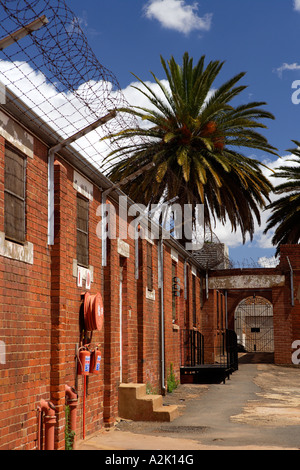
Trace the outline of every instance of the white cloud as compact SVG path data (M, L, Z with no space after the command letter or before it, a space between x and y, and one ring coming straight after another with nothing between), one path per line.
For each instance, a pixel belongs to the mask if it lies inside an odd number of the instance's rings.
M150 0L145 7L146 18L158 20L164 28L175 30L182 33L187 34L194 30L203 31L210 31L212 19L212 14L208 13L201 17L198 14L198 4L194 3L191 5L186 4L186 0Z
M39 71L34 71L29 64L22 62L16 62L0 61L0 81L20 98L24 103L55 131L59 134L62 140L71 136L96 120L97 106L101 104L100 115L104 115L108 113L107 106L112 109L117 93L111 90L112 84L101 81L97 82L91 81L82 84L73 92L58 92L54 85L48 82L44 74ZM109 141L101 142L100 139L109 133L109 130L116 131L114 127L120 125L115 120L111 120L105 126L101 126L77 140L71 145L99 170L104 171L103 160L110 149ZM95 99L90 108L84 105L84 100L92 95ZM104 94L106 90L106 94L102 103L101 99Z
M267 225L267 221L271 214L269 210L261 211L261 222L260 226L255 220L255 229L253 241L251 243L248 235L246 239L246 242L249 247L264 249L275 249L272 243L273 231L271 230L266 234L263 233ZM235 248L241 245L242 241L242 235L239 228L236 232L232 232L232 228L230 222L228 221L224 224L216 220L216 225L212 223L212 229L215 235L217 236L221 243L225 243L230 248ZM274 177L274 170L281 166L288 166L291 164L289 160L292 158L291 154L287 154L277 159L267 159L262 162L266 166L261 166L262 173L271 181L274 186L283 183L282 179ZM123 90L125 96L127 100L131 105L145 107L147 108L151 106L145 96L132 87L132 85L141 88L141 84L137 82L133 83ZM162 98L162 93L158 85L148 80L147 85ZM271 194L271 201L272 201L280 197L279 195ZM162 83L166 86L168 86L168 82L162 79ZM146 126L148 123L138 122L142 126ZM252 158L257 158L255 154Z
M157 110L157 108L146 98L144 94L137 90L145 91L149 96L150 94L140 82L132 82L129 86L122 90L127 102L132 106L144 108L152 110ZM162 91L159 85L156 83L148 81L143 82L161 99L166 102ZM170 92L169 81L164 79L160 81L165 88ZM144 128L153 125L145 121L139 120L139 125Z
M299 11L300 13L300 0L294 0L294 9L295 11Z
M89 25L87 13L86 11L83 11L81 16L74 16L73 20L71 21L70 25L67 26L67 30L69 33L76 34L81 34L81 30L88 35L95 36L99 35L101 33L96 30L95 29L90 27Z
M14 64L0 60L0 68L1 80L14 92L34 111L52 127L64 138L69 137L78 130L82 129L87 125L86 120L93 122L93 115L82 115L82 103L79 102L78 97L71 93L58 93L54 86L48 83L42 73L36 72L26 63L18 63ZM108 146L100 141L100 136L101 127L72 145L85 157L100 170L104 171L103 158L108 152ZM232 248L240 246L242 242L242 237L240 231L233 233L229 222L222 224L218 222L212 229L221 242ZM255 235L251 246L264 249L274 248L271 243L272 231L267 234L263 233L270 215L270 211L262 211L261 216L261 225L255 224ZM132 86L141 87L140 82L134 82L122 91L128 103L135 106L150 107L147 98ZM283 182L278 178L274 178L272 171L280 166L290 165L291 153L275 160L266 160L262 162L270 168L262 167L263 174L269 178L275 186ZM81 84L83 95L85 88L92 87L96 97L101 91L103 82ZM157 84L149 81L147 85L160 96L162 92ZM281 196L272 195L272 201ZM163 85L167 86L167 81L162 80ZM108 129L101 130L106 134ZM145 123L140 125L148 125Z
M271 214L270 210L265 210L261 212L261 222L260 226L256 220L255 223L255 228L253 240L251 243L248 235L246 241L246 242L249 247L264 249L274 249L272 242L272 238L275 230L271 230L266 234L263 233L267 225L267 222ZM236 232L232 232L231 225L228 221L224 225L217 221L216 226L212 229L221 242L226 244L230 248L234 248L241 245L242 241L242 236L239 228ZM274 170L281 166L290 166L291 164L290 160L294 157L290 154L289 154L275 160L266 160L262 163L269 168L261 167L263 175L268 178L274 186L276 186L284 182L284 179L274 177ZM271 201L278 199L282 195L276 195L272 193L270 196Z
M277 266L279 262L279 259L274 256L270 257L262 257L258 259L258 263L261 267L266 268L273 268Z
M287 64L289 63L283 63L281 66L273 70L280 76L281 78L284 71L296 71L300 70L300 65L297 63ZM299 0L299 4L300 2L300 0Z

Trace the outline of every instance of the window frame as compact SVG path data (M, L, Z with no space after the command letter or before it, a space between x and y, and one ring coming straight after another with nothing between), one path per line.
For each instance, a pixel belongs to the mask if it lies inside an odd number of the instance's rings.
M175 290L175 281L177 277L177 263L174 261L172 261L172 322L175 323L177 319L177 298Z
M149 242L147 240L147 248L146 252L147 256L147 287L148 291L153 291L153 245Z
M196 291L197 287L196 286L196 275L192 274L192 310L193 326L196 326L197 320L197 308Z
M23 246L26 242L27 232L27 156L18 149L11 144L5 140L4 161L4 227L5 239L12 242ZM23 194L22 196L18 194L11 189L8 189L6 185L6 165L8 156L7 151L16 156L20 159L22 159L23 165L22 186ZM5 199L6 201L6 195L16 200L21 201L23 207L22 211L23 213L22 228L18 231L22 232L22 236L20 238L15 236L7 230L7 213Z
M76 250L77 264L82 267L87 268L89 267L89 211L90 207L88 199L77 192L76 205ZM79 201L85 202L87 206L86 211L87 217L85 221L87 230L86 231L81 228L78 223L79 221ZM86 253L83 254L79 252L80 245L79 244L79 234L82 234L86 236Z

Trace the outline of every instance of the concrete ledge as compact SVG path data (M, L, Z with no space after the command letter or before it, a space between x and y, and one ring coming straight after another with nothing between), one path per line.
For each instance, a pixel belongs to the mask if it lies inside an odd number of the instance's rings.
M34 255L33 257L34 251L33 244L29 242L24 243L24 246L5 239L5 234L2 232L0 232L0 256L1 256L19 261L32 265L34 261Z

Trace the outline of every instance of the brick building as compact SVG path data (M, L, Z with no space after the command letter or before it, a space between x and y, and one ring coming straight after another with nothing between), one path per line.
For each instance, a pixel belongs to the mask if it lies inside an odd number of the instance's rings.
M60 142L60 137L36 116L29 120L22 111L25 105L7 91L7 103L0 107L0 337L1 344L0 369L0 450L16 449L29 450L41 448L41 400L53 403L55 410L50 411L55 432L54 449L65 449L65 422L66 388L71 387L76 393L76 439L114 423L118 414L119 384L124 383L144 383L152 390L164 394L172 366L177 380L190 351L182 347L187 338L199 338L200 332L204 337L204 361L209 364L218 360L220 339L227 328L234 329L234 310L245 295L245 284L251 291L248 275L261 278L253 288L274 304L274 328L275 362L291 363L291 343L300 338L299 321L300 246L283 247L281 265L273 270L245 273L228 270L205 273L198 261L173 238L162 241L123 235L125 228L130 236L134 216L124 221L120 198L126 196L70 146L63 147L55 154L53 163L49 157L50 150ZM101 351L100 374L78 375L79 349L86 344ZM84 305L87 292L93 295L100 294L103 304L104 319L103 328L88 328ZM104 239L103 202L110 208L109 226L116 236ZM288 262L288 254L293 266L293 275ZM294 282L292 295L291 278Z
M200 328L200 272L195 261L191 264L190 255L173 239L164 241L162 251L159 240L120 238L119 230L124 230L124 222L120 222L119 196L124 195L113 187L112 183L86 161L70 146L56 152L48 188L49 152L62 139L35 116L30 121L22 111L24 105L8 91L6 104L0 107L0 273L1 304L0 323L1 327L0 402L0 449L39 449L39 408L42 399L55 405L55 449L64 449L66 386L74 388L78 395L77 418L77 439L102 427L113 425L118 414L118 387L121 382L138 382L147 384L152 390L164 393L172 363L177 380L180 380L180 335L183 328ZM99 347L102 356L100 374L90 374L86 381L86 393L83 401L84 377L77 374L78 349L87 342L91 348ZM104 324L101 330L88 331L84 321L83 302L85 292L101 295L104 309ZM104 193L106 203L110 204L115 215L110 221L110 228L116 230L116 237L103 242L101 208ZM184 287L193 284L193 294ZM132 219L125 222L129 231ZM54 197L51 201L51 182Z

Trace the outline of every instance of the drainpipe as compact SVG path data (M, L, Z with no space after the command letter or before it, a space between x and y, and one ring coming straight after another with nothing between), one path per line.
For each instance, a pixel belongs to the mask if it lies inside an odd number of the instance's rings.
M111 110L106 116L102 117L95 122L89 125L82 130L78 131L72 136L64 140L58 144L52 147L48 151L48 245L54 245L54 155L80 138L111 120L111 119L115 118L117 114L116 110Z
M42 450L43 446L43 433L42 431L43 421L41 408L38 406L37 410L38 428L38 433L37 446L38 450Z
M159 241L160 251L160 263L161 273L160 277L161 287L161 338L161 361L162 389L165 394L165 346L164 317L164 271L163 267L164 265L163 246L163 242L162 237Z
M150 162L152 163L146 165L129 176L125 178L119 182L114 184L109 188L105 190L102 194L102 210L101 214L102 218L102 226L101 224L102 230L102 266L106 266L107 260L107 235L105 231L106 223L107 225L107 220L105 216L105 208L107 196L114 190L121 190L122 186L135 179L139 176L144 172L150 169L155 166L155 162Z
M39 409L42 414L44 413L45 433L45 450L49 451L54 450L54 442L55 428L56 420L55 411L55 407L51 402L43 400L40 401L40 405Z
M78 396L75 390L71 387L67 385L65 385L65 389L66 403L69 406L70 410L70 426L71 430L74 434L73 449L75 449L75 442L76 430L77 418Z
M208 270L206 270L206 297L207 301L209 297L209 277Z
M290 275L291 291L291 305L294 306L294 286L293 271L292 266L290 262L289 258L287 255L287 259L290 269Z
M51 148L48 153L48 245L54 245L54 152Z

